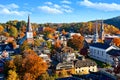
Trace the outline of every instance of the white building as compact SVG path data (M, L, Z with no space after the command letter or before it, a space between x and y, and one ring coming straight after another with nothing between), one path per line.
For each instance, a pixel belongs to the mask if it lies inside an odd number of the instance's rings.
M95 59L106 63L113 64L114 63L113 60L112 56L107 53L110 52L112 50L118 50L120 49L114 46L111 46L107 44L99 43L94 43L89 46L90 54L89 55L90 57Z

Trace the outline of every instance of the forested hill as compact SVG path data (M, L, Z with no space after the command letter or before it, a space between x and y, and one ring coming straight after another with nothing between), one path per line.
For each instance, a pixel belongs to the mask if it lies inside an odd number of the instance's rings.
M115 26L116 27L120 29L120 16L119 16L117 17L116 17L109 19L104 20L104 23Z

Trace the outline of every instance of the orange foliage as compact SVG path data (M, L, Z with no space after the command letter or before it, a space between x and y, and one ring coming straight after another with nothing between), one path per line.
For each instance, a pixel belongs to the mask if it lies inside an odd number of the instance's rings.
M30 73L25 73L24 77L23 75L23 80L35 80Z
M99 43L104 43L103 40L99 39L98 40Z
M114 38L113 40L113 44L119 47L120 47L120 38Z
M33 51L29 49L29 50L24 51L23 56L22 65L23 71L27 72L28 73L32 74L33 77L36 78L41 75L41 74L46 72L47 68L47 64L44 62L43 62L42 58L41 58Z
M14 40L14 38L12 37L8 37L6 41L4 42L12 43Z
M48 38L53 39L53 35L52 34L48 34Z
M0 32L3 32L4 29L3 26L0 25Z
M84 38L85 37L81 36L75 34L75 35L72 36L72 39L69 39L68 42L68 46L69 46L76 50L81 50L82 49L84 44L83 45Z
M14 40L12 43L14 50L17 46L17 44Z
M5 32L2 34L7 37L9 37L9 33Z
M27 49L29 50L26 50L24 51L22 56L20 55L21 56L17 56L19 55L15 56L15 58L9 61L7 65L8 69L11 69L16 71L17 73L18 75L19 73L20 80L36 80L36 78L38 78L41 74L45 73L47 69L47 65L43 60L43 59L38 56L33 50Z
M23 38L25 36L24 32L21 32L20 34L20 38Z
M33 32L33 36L36 36L37 35L35 31Z
M60 40L56 40L55 45L54 43L55 48L60 48L61 47L61 43Z
M66 33L68 32L65 32L64 28L62 31L63 36L64 35L68 34Z
M115 33L119 35L120 34L120 30Z
M44 30L44 32L54 33L56 31L54 29L49 27L45 27Z

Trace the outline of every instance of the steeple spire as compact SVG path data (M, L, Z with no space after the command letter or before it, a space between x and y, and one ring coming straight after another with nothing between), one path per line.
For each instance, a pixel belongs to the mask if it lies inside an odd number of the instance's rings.
M30 18L28 14L28 20L27 27L27 31L30 32L32 31L31 23L30 22Z
M99 39L98 32L98 23L96 19L95 25L95 29L94 33L93 42L94 43L98 42L98 37Z
M104 40L104 27L103 20L101 20L101 24L100 31L100 39L103 40Z

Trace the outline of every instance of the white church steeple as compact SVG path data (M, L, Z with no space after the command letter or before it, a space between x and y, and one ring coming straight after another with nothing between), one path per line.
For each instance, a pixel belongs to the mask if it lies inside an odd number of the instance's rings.
M32 43L33 41L33 34L31 25L30 21L30 17L28 15L28 20L27 27L26 36L27 34L27 39L28 43Z
M95 28L94 29L96 30L94 30L93 43L97 43L98 41L99 36L98 33L98 22L96 20L95 24Z

